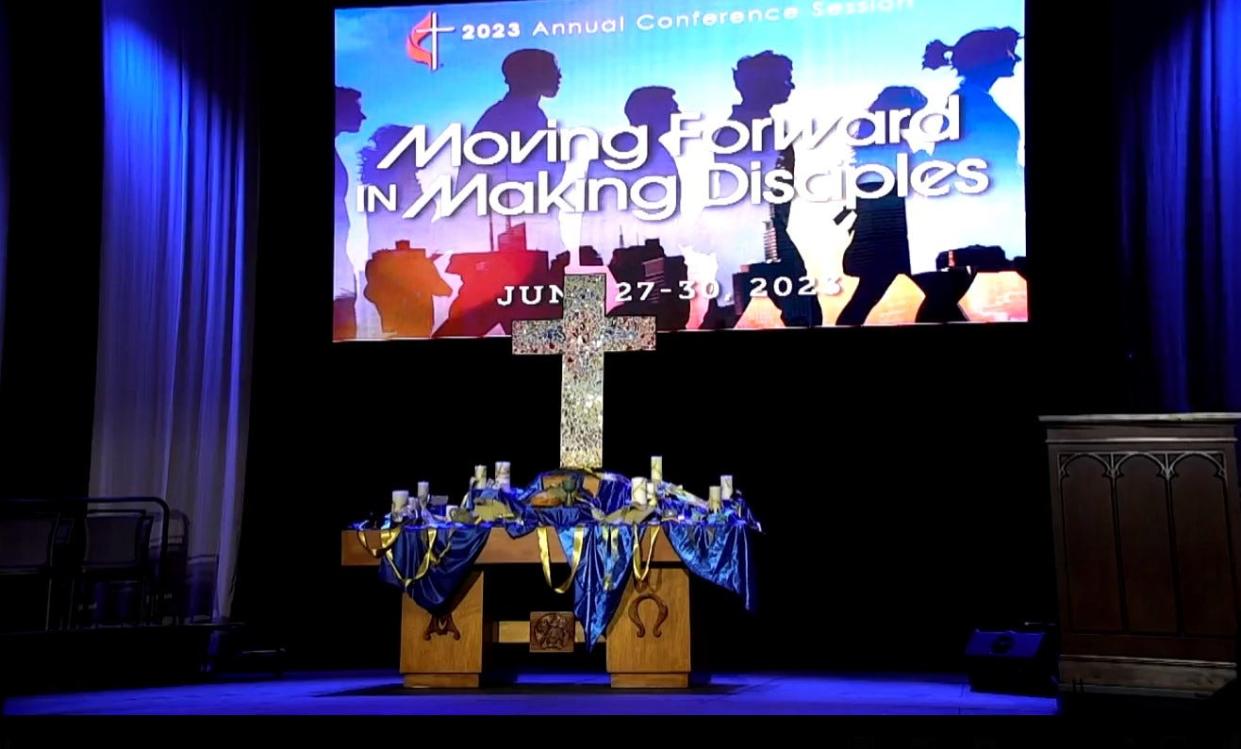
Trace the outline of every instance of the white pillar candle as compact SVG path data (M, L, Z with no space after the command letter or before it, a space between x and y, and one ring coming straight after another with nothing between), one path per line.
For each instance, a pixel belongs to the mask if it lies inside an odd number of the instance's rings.
M415 502L413 502L413 516L416 521L422 521L430 499L429 490L429 482L421 481L417 485L417 493Z
M662 482L663 478L663 461L662 456L652 456L651 461L650 478L651 482L656 483Z
M641 477L637 477L633 479L631 487L631 504L638 506L645 506L647 503L647 480Z
M403 512L408 503L409 497L409 492L405 490L392 491L392 510L393 514L399 514Z
M721 491L721 486L712 486L709 489L708 506L709 512L717 512L722 508Z
M503 462L497 462L495 472L497 484L502 488L506 490L511 487L511 464L507 461Z
M474 474L475 486L480 489L485 487L487 480L487 473L485 465L476 465Z
M725 500L730 500L733 495L734 487L733 476L729 475L724 475L720 477L721 485L721 497Z

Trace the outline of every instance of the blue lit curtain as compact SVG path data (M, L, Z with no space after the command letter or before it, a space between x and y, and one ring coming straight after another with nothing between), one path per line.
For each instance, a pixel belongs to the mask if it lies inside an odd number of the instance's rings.
M1167 3L1163 12L1150 14L1150 27L1120 45L1119 67L1125 77L1120 122L1124 279L1132 307L1127 310L1135 352L1144 357L1161 410L1241 409L1241 0L1203 0L1193 3Z
M91 487L93 495L158 495L173 507L191 560L206 561L215 572L198 581L213 586L214 617L228 617L239 533L247 434L256 185L256 151L247 68L250 49L242 3L225 0L103 0L104 192L100 319Z

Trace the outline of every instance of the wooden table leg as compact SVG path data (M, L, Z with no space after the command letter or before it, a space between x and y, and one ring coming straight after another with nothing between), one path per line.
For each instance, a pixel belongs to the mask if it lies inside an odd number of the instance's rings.
M419 606L407 595L403 596L400 668L406 688L475 688L479 686L483 663L484 630L483 623L483 570L474 570L464 581L452 610L444 616L434 616Z
M691 668L689 578L684 567L652 568L644 583L631 576L618 610L606 633L607 667L613 688L688 688Z

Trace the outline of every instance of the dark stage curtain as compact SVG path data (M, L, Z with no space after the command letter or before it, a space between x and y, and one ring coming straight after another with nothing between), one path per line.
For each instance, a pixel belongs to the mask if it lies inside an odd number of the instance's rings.
M105 108L101 288L95 417L90 488L94 495L153 495L165 497L174 511L174 534L184 535L194 590L191 601L207 597L214 617L228 617L241 515L249 410L248 396L257 161L248 71L249 39L242 4L228 0L107 0L103 2Z
M1131 352L1145 360L1140 369L1149 373L1150 400L1162 411L1241 409L1241 0L1204 0L1194 3L1164 3L1164 10L1151 10L1118 46L1118 72L1122 83L1120 117L1122 246Z
M8 154L10 134L9 122L10 110L10 47L8 41L8 23L5 8L0 6L0 356L3 356L3 343L5 296L5 283L7 264L7 247L9 228L8 211L9 159Z

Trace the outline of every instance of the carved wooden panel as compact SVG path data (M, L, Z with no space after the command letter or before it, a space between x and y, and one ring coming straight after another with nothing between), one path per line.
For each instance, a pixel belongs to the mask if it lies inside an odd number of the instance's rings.
M1238 623L1241 618L1241 500L1236 482L1236 423L1241 417L1230 415L1127 417L1073 417L1047 420L1053 526L1059 588L1062 637L1062 676L1073 689L1085 682L1107 687L1180 688L1192 691L1217 687L1235 668Z
M1223 473L1222 456L1188 455L1176 463L1174 477L1171 482L1178 555L1181 573L1181 592L1185 632L1190 635L1228 637L1236 636L1238 603L1234 577L1226 572L1235 565L1229 543L1229 492Z
M531 612L529 627L529 648L531 653L573 653L575 644L575 618L572 612Z
M1071 456L1060 466L1065 562L1076 571L1066 590L1069 598L1069 618L1074 628L1091 631L1119 631L1123 630L1117 550L1109 467L1094 456Z
M1120 544L1118 556L1122 572L1121 580L1127 631L1161 634L1175 634L1179 628L1177 612L1175 574L1167 487L1159 462L1140 454L1118 464L1116 478L1116 507Z
M415 603L409 595L402 595L402 609L400 661L402 674L460 674L473 676L475 681L483 669L483 572L474 570L467 577L452 609L444 615L432 615Z
M610 674L631 673L668 673L688 674L690 670L690 608L688 571L679 567L652 568L645 583L633 576L628 583L618 610L607 630L607 667Z

